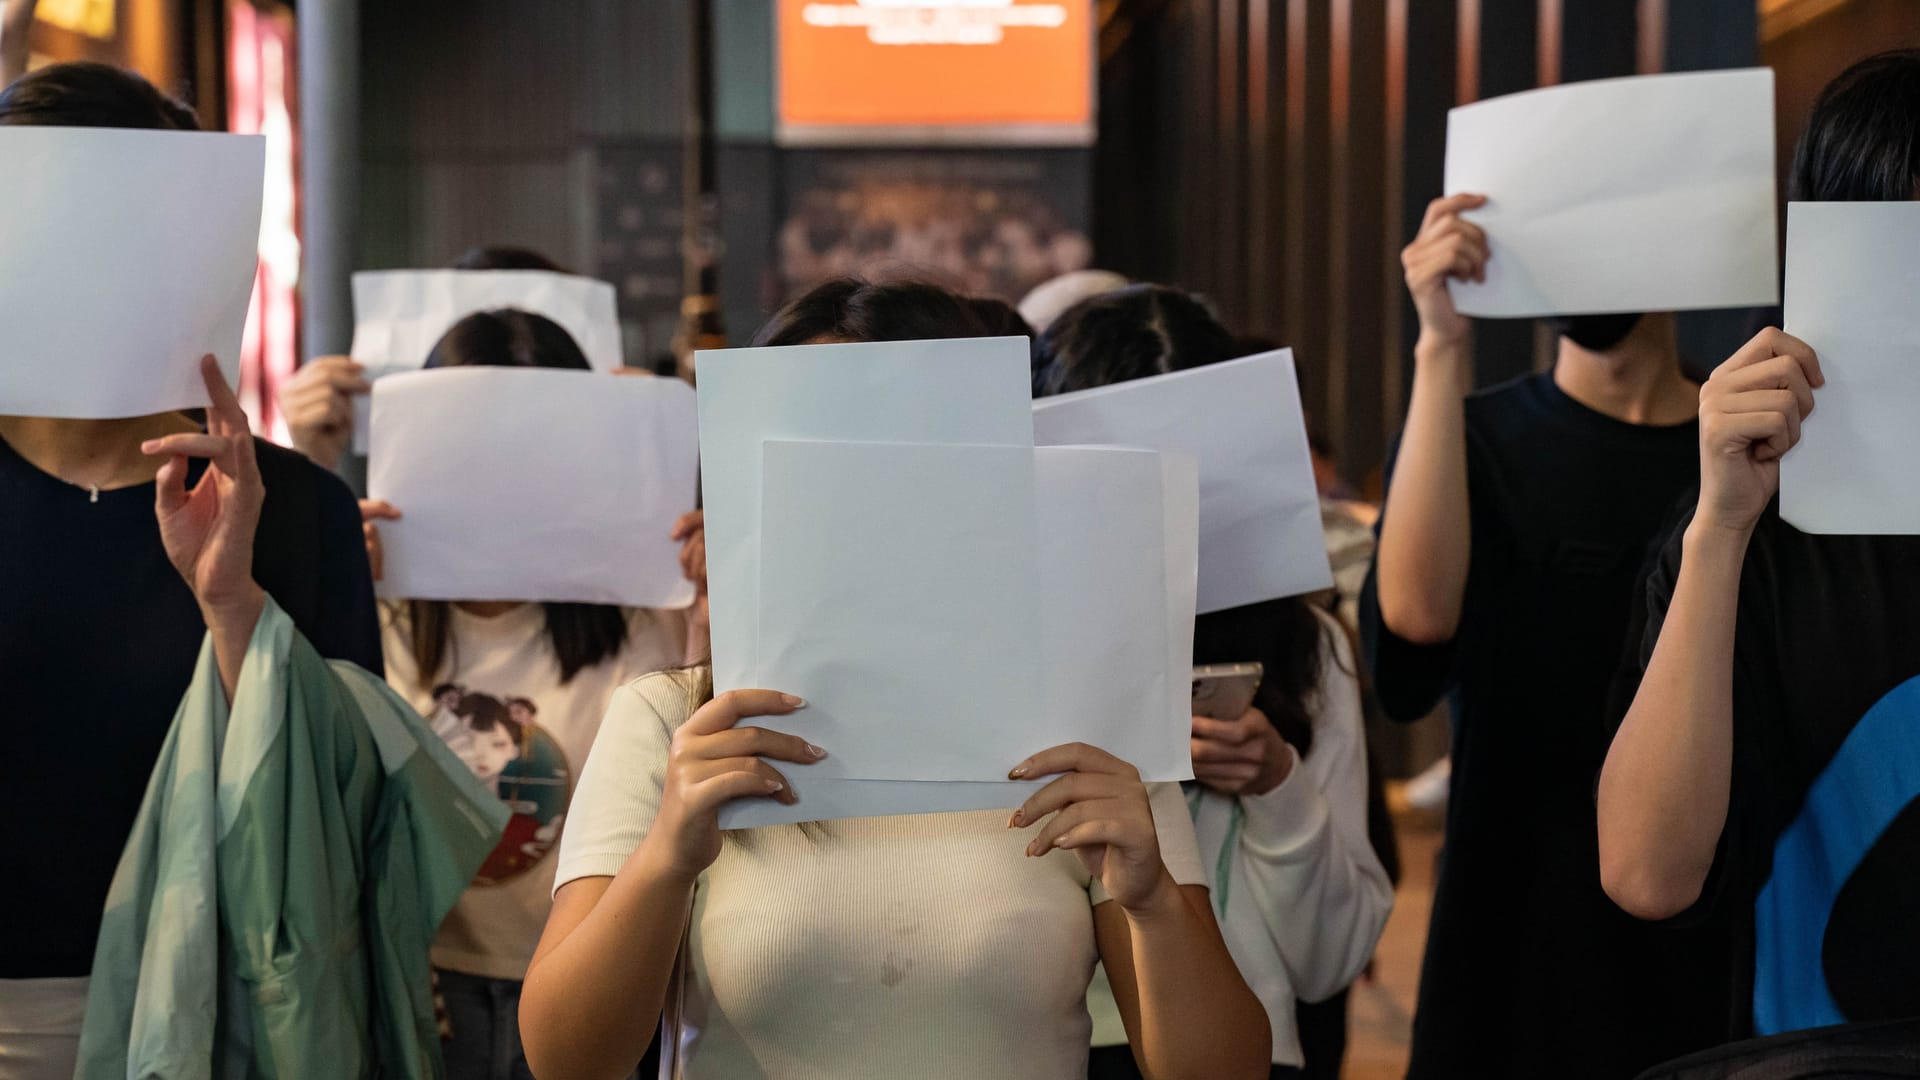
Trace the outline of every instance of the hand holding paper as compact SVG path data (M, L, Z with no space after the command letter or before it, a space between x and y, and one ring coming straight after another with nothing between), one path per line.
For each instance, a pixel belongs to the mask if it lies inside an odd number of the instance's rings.
M522 310L552 320L569 334L595 371L615 371L624 364L615 290L611 284L585 277L539 270L404 270L355 273L352 283L356 324L350 355L368 381L421 368L440 339L460 320L478 312L506 308ZM367 452L368 399L358 396L352 427L356 452Z

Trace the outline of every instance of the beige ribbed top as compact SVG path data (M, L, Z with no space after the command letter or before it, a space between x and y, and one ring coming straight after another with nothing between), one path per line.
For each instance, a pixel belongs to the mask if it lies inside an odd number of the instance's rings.
M1023 852L1031 832L1008 830L1005 811L838 820L813 827L814 836L792 825L730 834L721 854L697 884L680 984L669 1003L668 1027L679 1045L675 1076L694 1080L775 1077L787 1080L928 1076L1061 1080L1083 1077L1090 1029L1084 998L1097 956L1090 908L1105 898L1077 857L1065 851L1030 860ZM671 733L692 711L685 677L657 674L617 690L573 800L561 847L558 881L615 874L640 842L657 811ZM1181 884L1203 882L1192 826L1177 785L1150 786L1163 859Z

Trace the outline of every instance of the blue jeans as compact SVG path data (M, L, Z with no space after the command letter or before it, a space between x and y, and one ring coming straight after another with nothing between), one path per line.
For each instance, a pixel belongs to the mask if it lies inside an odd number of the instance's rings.
M534 1080L522 1048L517 1019L522 986L520 981L487 978L443 970L439 973L439 985L452 1035L442 1045L448 1080Z
M493 979L439 969L439 985L452 1035L442 1045L448 1080L535 1080L524 1055L517 1022L523 982L516 980ZM652 1077L658 1072L657 1059L651 1050L635 1077Z

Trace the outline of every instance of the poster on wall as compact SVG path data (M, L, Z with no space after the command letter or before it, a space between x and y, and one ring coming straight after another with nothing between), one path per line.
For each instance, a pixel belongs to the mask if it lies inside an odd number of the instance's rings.
M844 276L923 279L970 295L998 297L1014 303L1034 286L1060 274L1088 267L1091 263L1089 169L1084 150L952 151L826 151L790 152L784 163L784 207L774 244L784 294L790 297L822 282Z
M776 0L776 41L778 80L778 142L790 146L901 144L1086 146L1093 142L1095 99L1093 0Z

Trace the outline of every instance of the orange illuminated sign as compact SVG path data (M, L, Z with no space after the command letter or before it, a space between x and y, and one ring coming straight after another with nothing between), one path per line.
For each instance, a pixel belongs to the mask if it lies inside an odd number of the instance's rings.
M777 0L778 92L781 141L792 144L886 142L1016 142L1034 144L1085 144L1092 140L1094 105L1092 0Z

